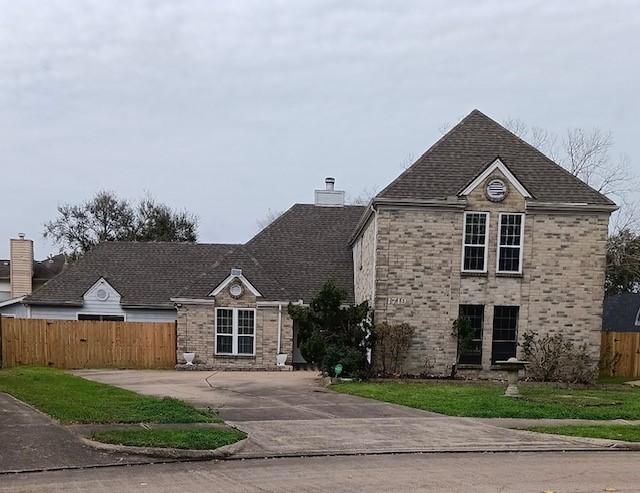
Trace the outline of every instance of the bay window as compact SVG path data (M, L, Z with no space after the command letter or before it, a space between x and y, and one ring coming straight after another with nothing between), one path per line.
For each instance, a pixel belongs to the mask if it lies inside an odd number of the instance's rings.
M215 353L221 355L255 355L255 309L229 308L216 308L215 329Z

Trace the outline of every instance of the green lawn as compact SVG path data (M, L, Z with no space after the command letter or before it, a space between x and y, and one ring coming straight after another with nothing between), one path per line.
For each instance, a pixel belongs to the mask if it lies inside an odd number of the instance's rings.
M626 385L608 385L604 387L569 389L547 384L529 384L519 386L524 397L520 399L513 399L502 396L506 385L484 383L426 382L395 382L346 382L333 385L332 390L454 416L529 418L540 418L629 419L640 419L640 390Z
M24 367L0 370L0 392L6 392L48 414L64 423L136 423L140 422L159 423L184 423L217 421L214 415L199 411L187 403L175 399L165 398L161 399L142 395L116 387L91 381L52 368Z
M545 426L529 428L530 431L582 437L612 439L633 442L640 442L640 426L630 425L604 425L576 426L567 425L563 426Z
M167 447L183 449L194 449L209 450L234 443L245 438L246 434L238 430L232 429L201 429L171 429L114 431L96 432L90 437L94 440L107 443L132 446L155 447Z

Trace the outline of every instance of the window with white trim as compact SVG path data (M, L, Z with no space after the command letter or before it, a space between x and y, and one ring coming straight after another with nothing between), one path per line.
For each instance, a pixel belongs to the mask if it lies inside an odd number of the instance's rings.
M216 349L216 354L225 355L255 355L255 309L229 308L216 308L216 314L215 329L216 339L215 343Z
M489 212L464 212L464 233L463 237L462 270L465 272L486 272L487 267L488 232L489 216Z
M502 213L499 216L498 239L497 272L502 273L522 273L522 267L524 214Z

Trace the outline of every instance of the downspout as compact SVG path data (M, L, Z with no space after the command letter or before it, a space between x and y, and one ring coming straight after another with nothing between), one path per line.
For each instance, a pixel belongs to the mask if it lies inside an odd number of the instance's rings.
M376 286L377 274L376 270L377 266L377 253L378 231L378 211L372 203L372 208L374 215L374 233L373 256L373 261L372 284L372 300L371 300L373 312L375 316Z
M281 348L282 326L282 304L278 304L278 323L277 344L277 354L281 354Z

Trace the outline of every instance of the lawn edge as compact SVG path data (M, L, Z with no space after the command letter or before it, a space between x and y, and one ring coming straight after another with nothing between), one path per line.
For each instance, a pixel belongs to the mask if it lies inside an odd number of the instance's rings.
M143 447L104 443L81 436L79 436L80 440L87 445L99 450L114 453L125 453L153 457L173 459L199 459L203 460L212 459L225 459L242 451L247 444L248 436L234 443L222 446L216 449L203 450L199 449L182 449L167 447Z

